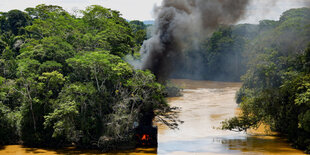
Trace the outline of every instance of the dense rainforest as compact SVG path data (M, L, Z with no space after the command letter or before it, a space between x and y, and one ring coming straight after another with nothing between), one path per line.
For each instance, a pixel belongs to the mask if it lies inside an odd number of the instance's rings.
M279 20L263 20L256 24L242 24L227 26L222 26L204 39L201 44L193 50L188 50L175 71L171 77L222 81L242 81L243 85L236 95L236 99L243 113L239 116L223 122L223 129L242 131L252 128L259 127L262 123L270 126L273 131L276 131L288 139L296 148L304 150L310 154L310 8L301 8L288 10L282 14Z
M242 81L243 85L236 95L236 99L242 111L241 115L222 122L223 124L222 128L230 130L245 131L250 128L254 128L258 127L262 124L267 124L274 131L285 137L297 148L310 153L310 8L302 8L288 10L282 14L279 20L263 20L256 24L241 24L229 26L222 26L209 36L197 47L193 50L188 51L176 70L171 76L175 78L185 78L224 81Z
M171 77L176 78L184 78L221 81L240 81L242 80L241 76L247 73L247 71L252 68L250 63L254 61L258 54L265 53L265 48L273 49L279 52L294 55L293 53L299 53L304 50L309 41L309 36L308 8L291 10L284 12L279 21L265 20L260 21L259 24L241 24L228 26L222 25L209 36L206 36L204 40L198 45L186 52L185 55L177 66L175 72L172 73Z
M73 144L80 147L107 149L134 141L135 137L135 129L137 125L146 123L143 118L150 115L157 118L172 128L177 127L176 119L165 99L167 95L178 95L178 89L168 84L164 85L157 82L155 76L149 71L137 70L125 61L128 55L132 59L140 59L139 50L144 40L150 37L152 26L146 25L140 21L126 21L119 12L99 6L91 6L73 15L58 6L39 5L34 8L28 8L23 11L15 10L0 13L0 145L21 143L32 146L47 146L60 147ZM263 123L270 125L271 129L280 133L285 136L299 148L310 152L310 26L310 8L305 8L286 10L278 21L268 20L263 20L258 24L242 24L230 26L222 26L209 35L196 47L187 51L171 76L173 78L184 78L226 81L243 81L243 86L236 95L236 99L243 113L239 116L223 122L223 129L242 131L252 127L256 127Z
M70 14L59 6L45 5L39 5L34 8L28 8L24 11L14 10L0 13L0 129L0 145L21 143L25 145L36 146L55 146L59 147L71 144L81 147L106 149L108 147L119 146L133 141L135 127L146 122L142 118L146 115L150 115L152 119L155 115L162 120L168 116L164 113L170 108L165 100L165 86L156 82L155 76L148 71L136 70L121 58L128 54L136 53L146 36L145 25L137 20L129 22L120 16L120 12L93 5L75 15ZM170 123L165 121L166 125Z
M310 153L310 60L310 8L302 8L300 9L294 9L284 12L278 21L267 20L261 21L259 25L247 26L249 29L255 30L253 39L247 40L244 53L247 59L247 69L246 74L242 76L243 86L236 95L236 99L239 104L242 111L241 115L223 122L223 128L226 129L241 131L246 130L252 127L257 127L263 123L269 125L272 130L278 132L283 136L287 137L292 143L296 147Z

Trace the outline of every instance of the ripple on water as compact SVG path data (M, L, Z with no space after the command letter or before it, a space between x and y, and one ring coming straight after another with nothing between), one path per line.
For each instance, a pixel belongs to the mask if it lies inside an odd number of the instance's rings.
M220 126L221 121L234 116L237 112L237 105L234 100L235 93L240 88L241 83L218 82L202 81L180 80L173 80L174 83L182 85L185 89L183 97L169 98L168 101L172 106L177 106L181 107L180 119L186 122L182 123L179 130L171 130L165 126L159 125L158 137L159 141L157 149L140 149L142 148L120 152L109 153L109 155L153 155L157 154L164 155L181 155L186 154L190 155L235 154L268 154L294 155L303 154L303 152L292 148L285 139L274 136L251 136L244 133L240 133L229 131L217 130L216 128ZM0 147L0 155L5 154L11 155L15 154L22 155L29 155L34 154L43 155L66 154L83 154L87 155L94 154L103 154L100 152L86 150L82 151L71 149L64 149L54 150L31 148L26 148L19 145L12 145L10 146Z
M237 104L235 102L234 98L237 91L241 86L241 83L218 82L202 81L180 80L173 80L173 82L184 87L185 88L182 97L175 98L168 103L174 106L178 106L182 108L180 115L180 119L185 123L179 126L180 129L175 131L167 129L163 132L159 131L159 139L158 154L240 154L282 154L286 155L293 154L303 154L303 152L292 148L285 139L274 136L253 136L241 133L219 130L216 128L221 126L220 122L236 115Z

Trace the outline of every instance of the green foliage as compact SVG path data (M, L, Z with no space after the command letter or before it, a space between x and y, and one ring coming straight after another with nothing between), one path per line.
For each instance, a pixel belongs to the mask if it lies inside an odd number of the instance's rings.
M292 9L283 13L280 18L280 22L284 22L284 21L296 18L304 18L308 20L310 20L308 14L309 16L310 10L307 8L302 8L300 9Z
M66 137L66 140L82 145L90 145L94 141L99 141L96 147L105 147L105 144L111 142L130 141L133 137L133 122L139 122L141 110L159 110L167 106L164 101L162 91L163 87L159 84L155 83L155 77L148 72L138 71L134 71L130 66L117 56L109 54L107 51L100 51L96 52L86 52L76 56L67 60L67 62L73 71L69 76L69 80L74 83L64 86L58 100L54 103L55 110L45 117L46 121L44 124L46 128L53 127L53 138Z
M105 51L100 51L98 52L91 52L80 55L78 55L75 57L67 60L69 66L73 68L74 72L69 76L75 80L79 80L84 79L88 81L89 80L95 80L98 85L107 80L119 80L116 78L126 78L131 71L132 73L132 69L126 64L117 56L109 54L109 52Z
M6 13L1 13L0 16L3 18L0 18L0 29L1 34L6 32L10 32L14 34L15 35L21 35L25 33L25 32L24 28L29 25L30 25L31 21L31 20L30 16L26 13L19 10L12 10Z
M63 66L62 64L55 61L46 61L40 65L39 70L40 73L47 72L57 71L60 72L62 71Z
M256 56L269 50L274 50L278 52L280 56L287 58L288 56L304 50L310 38L309 20L309 8L303 8L299 9L292 9L284 12L279 21L265 20L260 21L259 24L242 24L231 26L220 26L212 35L207 36L192 49L188 49L180 63L176 64L177 71L173 72L171 77L180 78L204 79L209 80L232 81L241 81L240 77L246 73L252 67L248 63L254 61Z
M55 61L60 63L64 63L66 59L73 56L73 50L72 46L58 37L47 37L37 42L38 41L29 42L31 43L25 45L21 52L21 55L19 55L19 58L28 58L35 59L42 63L42 62L49 61Z
M135 41L137 45L142 45L144 40L148 39L147 38L147 27L142 21L134 20L129 22L130 26L132 29L135 37Z
M236 130L245 130L251 127L257 127L261 123L267 124L275 131L279 132L287 137L298 148L310 152L310 132L309 128L310 124L310 99L309 52L309 45L305 48L310 40L309 33L310 13L309 8L304 8L300 9L292 9L282 14L280 21L275 22L269 21L262 21L260 25L262 32L252 42L252 46L249 51L252 55L248 64L249 68L247 72L242 78L244 83L242 87L236 95L237 101L239 103L243 113L239 116L223 122L223 129Z
M0 102L0 128L1 126L0 134L1 138L0 143L1 145L12 144L16 143L18 140L17 125L16 120L17 122L18 113L14 113L11 109Z
M195 49L190 49L184 54L184 58L177 66L177 71L172 75L173 77L182 78L205 79L209 80L232 81L240 81L240 76L244 74L246 70L245 64L247 59L245 57L245 44L248 36L244 35L249 33L253 30L247 30L247 26L240 25L238 26L223 26L217 29L210 37L206 37L199 46Z
M155 111L163 111L169 108L164 99L163 86L155 81L155 76L148 71L139 71L135 69L120 58L137 49L145 37L145 30L142 26L138 31L121 16L119 12L96 5L88 7L78 17L70 14L58 6L41 4L33 8L27 8L24 12L16 10L0 13L0 127L4 129L0 131L0 144L8 144L20 142L27 145L44 146L65 146L73 143L81 147L87 147L106 148L111 142L115 146L120 142L134 141L134 123L141 122L146 114ZM153 120L148 120L149 124Z
M75 126L75 121L77 121L76 117L78 116L79 112L75 102L63 102L51 113L50 113L46 116L44 116L45 120L44 124L46 129L47 128L51 125L52 125L54 131L52 136L53 138L60 137L64 135L66 135L66 139L71 142L77 142L79 137L79 132L74 128Z
M101 6L94 5L89 7L83 12L83 16L84 15L82 19L86 25L87 30L90 34L88 38L96 42L90 42L93 46L91 50L97 49L98 48L102 50L110 50L111 54L117 55L121 57L126 55L131 52L133 47L135 46L133 38L132 30L126 20L120 17L120 12L112 10L101 7Z

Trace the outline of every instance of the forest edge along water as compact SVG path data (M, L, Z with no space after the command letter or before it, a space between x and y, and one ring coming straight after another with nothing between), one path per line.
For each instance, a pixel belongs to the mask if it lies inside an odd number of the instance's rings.
M172 98L168 99L171 106L178 106L182 108L180 115L180 119L185 123L180 125L180 130L174 131L168 130L159 131L159 142L158 153L161 154L303 154L303 152L299 150L293 149L285 139L275 136L270 136L263 134L264 130L256 131L257 132L252 131L250 135L243 132L225 131L217 129L221 126L220 122L236 115L240 112L235 100L235 95L243 83L227 82L198 81L178 79L180 80L173 80L171 81L184 89L182 97Z
M259 153L290 152L286 150L270 149L264 145L270 143L281 143L260 138L250 137L244 133L216 130L225 119L222 128L230 130L246 130L263 122L287 138L294 147L310 153L310 27L310 3L304 4L295 9L289 4L284 4L290 9L282 13L277 20L263 20L247 24L240 21L245 16L253 18L258 15L247 15L251 7L250 0L181 0L164 0L154 11L155 21L153 25L146 25L141 21L129 21L121 15L125 13L98 5L92 5L76 12L67 11L60 6L47 4L25 5L23 11L8 7L0 12L0 145L19 144L35 147L62 148L73 145L78 148L103 150L108 151L140 147L136 143L149 144L148 139L157 139L157 128L153 128L152 124L154 116L173 129L178 121L174 116L174 108L167 105L165 97L178 88L165 82L170 77L220 81L243 81L242 86L230 86L224 83L206 84L188 81L189 88L185 87L184 96L176 99L170 99L170 104L181 107L180 120L184 121L179 130L160 129L158 149L154 152L161 154L208 154L213 153L222 154ZM234 98L237 89L236 102L241 104L242 114L237 109ZM271 9L283 6L282 0ZM25 149L29 152L41 152L36 149ZM153 153L139 149L140 153ZM64 148L69 151L75 148Z
M219 129L221 120L222 121L238 114L238 106L234 99L236 91L241 87L242 83L227 82L197 81L181 79L175 79L171 82L183 88L183 96L168 98L168 102L172 106L180 107L181 109L179 118L185 122L179 126L179 130L172 130L162 125L158 124L158 148L154 149L136 148L138 149L119 152L112 152L107 154L116 155L120 155L124 154L129 155L133 154L138 155L167 154L253 154L304 154L302 151L293 149L287 141L283 138L275 136L263 135L264 128L260 129L259 134L256 135L257 132L252 132L252 134L247 134L243 132L224 131ZM61 154L103 154L102 152L87 150L77 150L73 148L55 149L28 148L20 145L8 145L0 148L0 154L6 154L10 155L17 154L40 154L44 155Z

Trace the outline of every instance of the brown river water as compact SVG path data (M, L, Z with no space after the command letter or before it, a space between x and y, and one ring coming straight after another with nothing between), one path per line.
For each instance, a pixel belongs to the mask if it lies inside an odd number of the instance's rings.
M252 130L250 134L242 132L225 131L217 129L221 125L220 122L238 114L238 106L235 102L234 97L237 90L241 87L241 83L219 82L203 81L181 80L173 80L172 82L184 88L183 97L168 98L169 105L181 107L180 118L184 123L179 126L179 130L171 130L160 124L158 128L158 149L144 149L140 148L121 152L109 153L107 154L116 155L181 155L185 154L192 155L205 155L214 154L218 155L231 154L263 154L270 155L274 154L287 155L295 155L304 154L303 152L292 148L286 140L266 133L264 126L257 130ZM94 154L101 154L100 152L94 151L82 151L71 148L66 148L57 150L33 148L29 148L18 145L11 145L0 147L0 155L4 154L13 155L42 155L65 154L83 154L87 155Z

